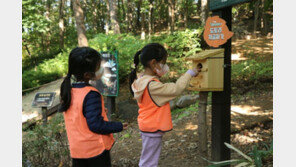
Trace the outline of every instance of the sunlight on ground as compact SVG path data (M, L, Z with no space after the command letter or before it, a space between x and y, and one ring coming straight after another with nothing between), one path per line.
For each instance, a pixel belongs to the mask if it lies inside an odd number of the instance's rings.
M188 130L196 130L198 127L198 125L194 125L191 123L190 123L186 125L185 129Z
M258 115L258 112L253 112L260 109L261 108L257 106L243 105L232 105L231 107L231 111L237 113L247 115Z
M231 60L237 61L246 60L249 58L242 57L240 53L234 53L236 54L231 54Z

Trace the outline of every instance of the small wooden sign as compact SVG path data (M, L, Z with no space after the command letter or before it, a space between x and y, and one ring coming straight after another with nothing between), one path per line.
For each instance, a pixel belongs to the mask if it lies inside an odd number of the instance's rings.
M43 93L38 92L35 96L32 104L32 107L48 107L52 106L55 96L56 93L54 92L41 92Z
M204 36L203 34L204 39L209 46L214 47L218 47L221 45L225 44L229 38L230 39L233 36L233 32L229 31L229 30L226 24L226 21L222 19L218 16L213 16L215 17L208 17L208 19L207 19L204 31Z

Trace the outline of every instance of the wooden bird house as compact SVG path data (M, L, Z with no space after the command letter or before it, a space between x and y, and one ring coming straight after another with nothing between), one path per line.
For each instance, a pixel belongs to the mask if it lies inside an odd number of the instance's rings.
M224 49L209 49L211 50L206 50L198 53L195 55L186 58L186 60L191 60L192 62L193 67L192 68L196 67L201 69L201 71L198 76L191 79L190 85L188 89L190 90L203 91L223 91L224 68Z

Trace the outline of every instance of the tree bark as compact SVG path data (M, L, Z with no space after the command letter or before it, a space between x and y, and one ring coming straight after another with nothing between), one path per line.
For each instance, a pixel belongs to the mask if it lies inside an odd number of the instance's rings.
M171 1L173 0L169 0L168 9L168 15L167 19L168 25L168 31L171 32L171 19L172 21L171 16L172 18L171 13L172 9L171 8Z
M50 21L50 16L51 6L52 0L46 0L46 11L45 16L46 20ZM46 47L46 51L48 55L50 51L50 45L51 39L50 41L51 34L50 30L49 30L46 35L46 41L45 43Z
M65 29L64 22L64 8L65 0L60 0L59 13L59 26L60 32L59 30L60 42L60 49L63 50L64 48L64 33Z
M117 6L115 1L117 0L109 0L109 9L110 15L111 25L114 32L114 34L120 34L120 28L117 16Z
M141 11L141 5L142 7L141 3L142 5L142 0L139 0L137 6L137 13L136 26L135 27L139 28L140 27L140 23Z
M198 137L199 153L201 157L208 159L207 138L207 116L206 112L207 110L207 106L208 92L199 92L199 96L198 115ZM207 166L207 162L205 160L201 159L200 160L200 166Z
M145 39L145 15L144 11L141 11L141 38L142 40ZM140 9L142 5L142 0L140 0Z
M254 28L253 35L256 37L257 26L258 22L259 11L259 7L260 1L258 0L255 2L255 7L254 14L255 18L254 16Z
M148 26L148 30L149 34L148 32L149 36L150 37L152 33L152 25L153 19L152 21L153 18L152 13L153 15L152 11L153 13L153 0L150 0L149 3L149 11Z
M265 9L265 6L266 0L262 0L261 4L262 2L262 14L263 28L263 35L266 35L268 32L268 24L267 17Z
M96 0L92 0L92 3L91 4L93 17L92 18L92 25L93 29L97 34L98 26L98 21L97 17L98 19L98 15L97 8L98 4Z
M127 21L128 25L127 28L128 26L128 31L131 31L132 29L132 7L131 0L127 0Z
M208 5L208 0L201 0L201 21L203 26L204 26L208 17L209 12Z
M109 0L106 0L107 13L106 11L107 14L106 15L105 28L105 34L107 34L108 36L109 32L109 26L110 14L109 10L110 12L110 7Z
M184 11L185 9L184 14L184 24L185 30L187 28L188 24L188 12L189 14L188 9L188 2L189 1L185 0L185 6Z
M78 45L79 47L88 46L88 41L86 36L86 32L84 22L84 13L80 5L80 0L72 0L73 2L74 13L75 15L76 25L78 40Z

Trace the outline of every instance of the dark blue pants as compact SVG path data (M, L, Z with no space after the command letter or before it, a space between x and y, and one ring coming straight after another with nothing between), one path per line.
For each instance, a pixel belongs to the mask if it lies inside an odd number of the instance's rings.
M111 167L111 163L110 152L109 150L106 150L101 154L92 158L84 159L80 159L72 158L72 167Z

